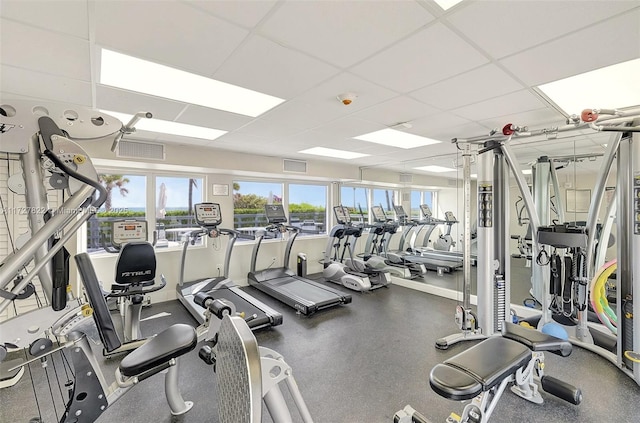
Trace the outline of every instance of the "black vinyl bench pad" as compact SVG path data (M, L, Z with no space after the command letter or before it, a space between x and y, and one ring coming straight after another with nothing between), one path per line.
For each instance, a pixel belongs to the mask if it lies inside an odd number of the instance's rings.
M430 372L430 385L435 392L444 397L454 400L463 400L472 399L482 392L489 390L520 368L526 366L531 359L531 350L522 344L502 337L492 337L452 357L441 364L436 365Z
M568 341L543 333L539 331L516 324L508 322L504 322L502 333L503 337L516 341L526 346L533 351L548 351L565 357L570 355L572 350L572 344Z
M143 345L133 351L122 360L119 367L122 375L129 377L139 375L186 353L194 349L197 343L197 335L195 329L191 326L184 324L175 324L170 327L151 339Z
M514 373L520 368L526 366L532 358L531 351L549 351L564 356L570 355L572 347L570 342L544 333L509 322L504 322L502 337L492 337L452 357L441 364L436 365L430 372L430 385L435 392L446 398L459 401L471 399L483 392L489 390Z

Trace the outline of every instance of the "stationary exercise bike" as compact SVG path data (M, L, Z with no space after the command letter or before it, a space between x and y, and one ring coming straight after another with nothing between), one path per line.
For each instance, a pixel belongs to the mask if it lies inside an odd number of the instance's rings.
M445 233L440 235L433 245L434 250L445 251L450 251L452 247L456 244L451 234L452 226L458 222L457 220L451 211L447 211L445 214L445 225L448 227Z
M120 220L110 222L110 245L105 245L106 251L119 254L117 259L114 280L109 291L104 293L107 299L115 299L122 319L124 342L130 342L143 339L140 328L141 313L146 295L161 289L166 285L166 278L161 273L159 285L155 283L156 273L156 258L154 248L147 240L147 222L138 220Z

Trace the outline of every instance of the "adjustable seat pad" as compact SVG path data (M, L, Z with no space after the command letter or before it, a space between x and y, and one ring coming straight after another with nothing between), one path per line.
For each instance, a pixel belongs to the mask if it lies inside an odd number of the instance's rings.
M121 362L119 367L121 374L129 377L139 375L158 366L184 354L194 349L197 343L197 336L194 328L185 324L175 324L157 335L125 357Z
M514 340L526 346L533 351L549 351L564 357L569 356L572 350L572 346L570 342L541 332L534 329L528 328L513 323L505 322L502 332L503 337Z
M514 341L501 337L492 337L452 357L441 364L436 365L430 372L430 385L435 392L446 398L454 400L463 400L472 399L483 391L487 391L515 372L519 368L527 365L531 358L531 352L526 346Z
M121 285L135 285L140 284L147 285L152 284L156 274L156 258L154 249L152 245L145 241L133 241L124 245L121 250L116 263L115 280L116 284Z

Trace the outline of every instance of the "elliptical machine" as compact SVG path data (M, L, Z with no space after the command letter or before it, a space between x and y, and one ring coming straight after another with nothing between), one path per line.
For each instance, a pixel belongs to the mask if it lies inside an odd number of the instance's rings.
M323 277L330 281L341 284L350 289L358 291L366 291L386 286L392 281L388 272L374 270L366 266L364 261L354 259L349 240L350 236L359 237L362 232L362 228L357 228L351 225L351 220L348 210L342 206L334 206L334 212L338 224L332 228L325 252L324 262ZM348 250L349 258L344 257ZM330 256L333 250L333 257Z

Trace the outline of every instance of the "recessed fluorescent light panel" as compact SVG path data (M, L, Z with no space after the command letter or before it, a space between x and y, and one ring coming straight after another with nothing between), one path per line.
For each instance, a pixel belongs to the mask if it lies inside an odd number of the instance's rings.
M569 115L574 114L580 115L582 110L590 108L622 108L639 105L640 99L637 95L640 91L640 58L574 76L539 86L538 88L550 99Z
M369 156L368 154L364 154L342 150L320 147L314 147L306 150L299 151L299 153L306 154L316 155L335 158L342 159L354 159Z
M407 149L424 146L441 142L439 141L408 133L395 130L390 128L389 128L361 135L354 138L359 140L396 147Z
M258 116L283 102L283 99L215 80L191 73L108 50L102 48L101 62L100 83L106 85L183 102L253 117Z
M413 169L415 169L420 170L437 173L452 172L456 171L456 169L440 166L434 165L430 165L428 166L417 167Z
M174 122L151 118L153 119L140 119L134 127L138 130L189 137L194 138L198 138L208 140L213 140L227 133L227 131ZM132 115L109 111L102 111L120 120L125 124L131 120Z
M523 169L522 172L522 174L529 175L533 174L531 169Z
M433 0L445 11L452 7L461 2L463 0Z

